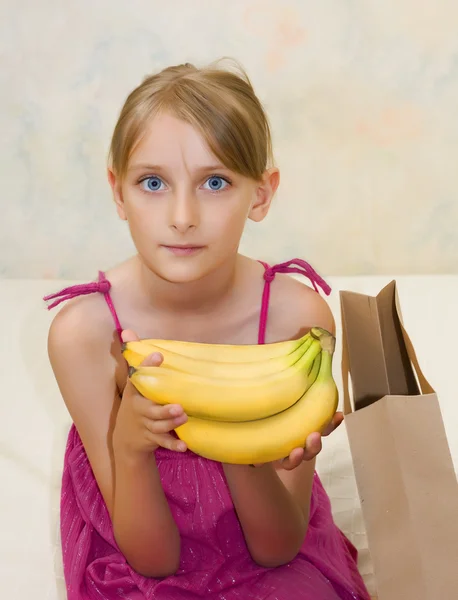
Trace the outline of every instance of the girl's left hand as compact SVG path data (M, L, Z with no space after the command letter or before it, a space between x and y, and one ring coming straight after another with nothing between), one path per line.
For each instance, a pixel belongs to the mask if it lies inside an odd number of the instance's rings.
M342 412L336 412L331 422L322 433L315 432L309 435L306 440L306 444L305 448L297 448L293 449L289 456L281 460L281 467L286 470L292 470L300 465L305 460L312 460L318 455L322 448L321 436L327 436L335 430L342 422L344 417ZM262 466L263 463L252 465L256 467Z

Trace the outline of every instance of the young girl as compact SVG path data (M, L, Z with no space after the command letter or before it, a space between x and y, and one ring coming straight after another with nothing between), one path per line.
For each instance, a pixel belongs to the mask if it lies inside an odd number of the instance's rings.
M334 331L333 318L316 285L329 294L328 286L307 263L298 259L272 267L237 253L246 219L259 222L266 216L279 182L279 171L273 165L268 121L247 77L215 66L199 69L188 64L169 68L145 80L126 100L113 134L108 175L119 217L127 222L138 254L89 284L71 287L44 299L54 300L49 309L64 300L73 299L56 315L49 332L49 358L62 395L73 421L65 456L61 502L61 531L64 569L69 600L122 599L135 600L217 600L365 600L369 598L356 566L356 550L333 523L330 502L313 467L322 442L319 433L310 435L305 448L296 449L282 461L252 467L213 462L189 452L173 431L188 418L179 405L159 406L142 397L128 380L127 365L121 353L121 342L144 338L164 338L214 343L245 344L272 342L300 337L314 325ZM310 278L315 290L286 275L292 271ZM154 353L143 364L160 365L162 356ZM325 435L341 422L339 412Z

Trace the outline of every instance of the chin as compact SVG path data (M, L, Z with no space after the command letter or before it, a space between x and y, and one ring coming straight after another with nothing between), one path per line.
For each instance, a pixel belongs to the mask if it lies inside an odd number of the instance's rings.
M182 284L195 282L201 279L211 271L208 267L206 270L203 266L191 261L183 261L173 264L156 266L152 270L162 279L170 283Z

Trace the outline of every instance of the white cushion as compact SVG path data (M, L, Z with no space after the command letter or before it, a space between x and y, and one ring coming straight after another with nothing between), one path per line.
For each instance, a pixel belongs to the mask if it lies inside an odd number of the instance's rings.
M2 490L0 497L0 576L4 597L19 600L32 597L47 600L65 600L58 530L59 489L64 449L70 420L49 366L46 347L47 331L54 312L49 313L40 299L46 294L77 282L49 280L0 280L1 310L0 314L2 381L2 399L0 405L0 478ZM428 379L438 393L445 425L455 465L458 471L458 408L455 385L456 341L458 337L458 320L455 307L458 294L458 276L378 276L374 277L326 277L334 290L328 300L336 318L338 341L334 371L336 380L340 387L340 319L339 290L345 289L374 295L394 277L397 281L404 322L417 350L420 363ZM330 496L336 522L355 544L360 552L360 567L370 591L374 592L372 570L346 435L345 425L326 439L317 463L317 469Z

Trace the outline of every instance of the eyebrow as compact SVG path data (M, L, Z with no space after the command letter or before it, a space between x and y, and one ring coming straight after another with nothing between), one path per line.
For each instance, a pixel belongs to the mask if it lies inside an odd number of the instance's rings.
M146 170L156 172L165 171L168 169L164 166L151 164L141 163L137 163L139 164L134 164L129 167L127 171ZM212 172L220 170L231 170L220 163L215 164L201 167L196 170L202 173L208 172Z

